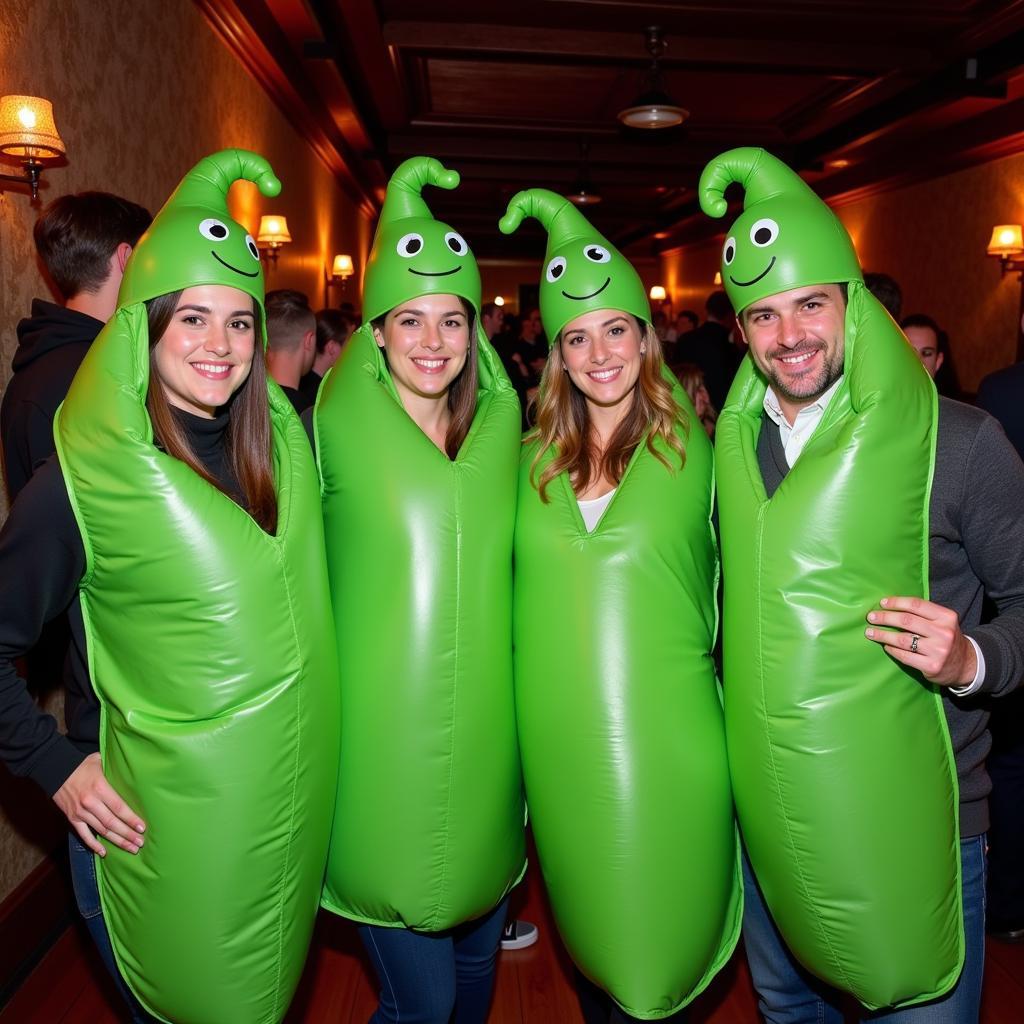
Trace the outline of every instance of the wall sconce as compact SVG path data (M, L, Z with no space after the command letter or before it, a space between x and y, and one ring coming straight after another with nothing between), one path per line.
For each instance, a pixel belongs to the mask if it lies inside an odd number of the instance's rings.
M666 289L660 285L650 287L649 296L650 301L664 301L667 296Z
M330 305L329 296L329 287L340 282L343 292L347 283L347 279L354 274L354 264L351 256L347 254L338 254L334 257L330 272L325 267L325 305Z
M19 162L25 170L24 176L0 174L0 179L30 185L32 203L37 201L43 160L54 160L65 156L65 146L55 126L51 101L36 97L16 95L0 96L0 157L6 162Z
M1022 237L1022 225L1017 224L995 226L987 248L987 255L999 257L1002 276L1009 272L1021 272L1021 279L1024 283L1024 237Z
M713 280L713 286L721 286L723 282L722 279L721 272L716 270Z
M505 306L505 301L502 295L496 295L493 301L496 306L501 307Z
M257 236L257 241L261 248L261 253L272 265L276 266L279 251L283 245L292 241L285 217L277 215L262 215Z

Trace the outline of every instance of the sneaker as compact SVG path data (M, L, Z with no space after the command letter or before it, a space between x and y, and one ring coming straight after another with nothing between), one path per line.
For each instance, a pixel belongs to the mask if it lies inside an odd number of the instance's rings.
M1011 921L992 916L986 922L986 931L989 937L1005 943L1018 944L1024 943L1024 920ZM506 935L508 930L506 926Z
M527 921L516 919L506 922L501 942L501 948L507 950L514 950L526 948L536 943L539 935L537 926Z

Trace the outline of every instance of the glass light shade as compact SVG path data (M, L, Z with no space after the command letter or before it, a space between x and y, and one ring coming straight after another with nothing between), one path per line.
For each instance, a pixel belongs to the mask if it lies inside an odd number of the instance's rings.
M723 282L722 281L722 277L720 271L716 271L713 280L713 284L717 286L721 286Z
M493 301L496 306L500 307L504 306L505 302L504 298L500 295L496 295Z
M258 242L270 245L279 245L293 241L285 217L277 215L262 215L257 236Z
M571 192L564 195L571 202L578 206L587 206L599 204L603 199L600 195L583 187L581 187Z
M656 285L651 287L649 294L650 301L664 301L667 296L666 289L662 286Z
M689 118L689 111L676 105L668 95L659 91L653 91L639 96L631 106L619 112L618 119L624 124L630 127L646 129L657 129L673 127L681 124Z
M332 277L346 278L350 276L354 273L354 268L351 256L346 254L339 254L334 257L332 268Z
M1024 237L1022 237L1022 224L1014 225L999 225L994 227L987 251L988 255L1003 256L1010 256L1024 253Z
M65 153L65 146L55 126L51 101L37 97L16 95L8 95L0 98L0 154L19 160L33 160L59 157Z

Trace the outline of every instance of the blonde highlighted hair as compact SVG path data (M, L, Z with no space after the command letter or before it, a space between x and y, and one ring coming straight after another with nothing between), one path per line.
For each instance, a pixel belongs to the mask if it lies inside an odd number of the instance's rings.
M678 455L680 469L685 464L686 450L677 428L687 437L690 427L688 414L673 398L671 386L662 374L664 364L660 342L652 328L637 321L645 351L641 355L641 365L630 408L604 451L598 450L591 427L586 398L564 371L560 335L553 344L542 376L536 410L536 425L523 442L539 442L531 467L530 479L544 502L548 502L547 487L561 472L567 472L576 494L585 492L593 479L602 475L618 485L635 450L645 436L648 450L671 471L674 466L656 446L658 440ZM556 450L554 458L536 475L541 462L552 447Z

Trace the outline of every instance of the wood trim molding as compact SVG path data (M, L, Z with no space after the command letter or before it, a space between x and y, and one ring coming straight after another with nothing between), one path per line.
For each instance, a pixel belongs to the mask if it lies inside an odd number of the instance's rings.
M23 981L72 921L76 909L63 846L46 857L0 905L0 1007L6 1004Z

